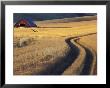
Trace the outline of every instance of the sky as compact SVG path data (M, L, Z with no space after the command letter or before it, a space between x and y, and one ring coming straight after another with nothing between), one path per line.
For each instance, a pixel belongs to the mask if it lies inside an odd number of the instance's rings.
M13 16L14 20L13 18L14 23L15 23L21 19L25 19L33 21L39 21L46 20L57 19L68 18L75 17L88 16L92 16L97 14L95 13L15 13L13 14L14 18Z

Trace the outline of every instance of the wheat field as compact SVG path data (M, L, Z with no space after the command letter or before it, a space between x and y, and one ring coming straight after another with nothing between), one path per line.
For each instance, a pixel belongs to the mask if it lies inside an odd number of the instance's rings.
M41 21L37 22L37 23L39 27L37 28L32 27L30 28L26 28L22 27L18 28L14 28L14 35L13 44L14 50L13 57L14 55L13 64L13 71L14 75L39 75L48 68L52 66L60 61L63 61L63 57L65 57L68 53L70 51L70 47L68 45L65 41L66 38L72 37L89 34L92 33L96 33L96 34L87 36L81 37L79 42L84 45L86 45L93 49L97 54L97 20L95 16L89 16L91 17L86 17L76 18L78 19L70 18L74 20L67 19L59 19L55 20ZM67 62L62 62L62 64L66 63ZM95 71L97 70L95 67ZM34 30L36 31L33 31Z

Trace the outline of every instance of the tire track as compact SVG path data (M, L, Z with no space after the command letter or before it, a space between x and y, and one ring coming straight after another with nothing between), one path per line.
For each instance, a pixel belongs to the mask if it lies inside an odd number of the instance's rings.
M84 47L87 54L85 55L87 55L85 59L84 68L83 68L81 73L79 74L82 75L90 75L88 74L93 75L95 74L94 71L94 70L96 66L97 61L97 57L96 53L92 48L81 42L79 42L80 45Z
M80 45L84 48L86 52L86 56L83 64L84 64L84 66L81 73L79 74L82 75L89 75L91 71L93 58L94 58L93 52L91 52L91 50L86 46L80 43L78 44Z
M75 39L71 38L73 39L70 38L72 43L78 47L80 51L78 56L74 62L74 63L71 64L63 73L63 75L76 75L80 74L80 73L82 70L84 61L86 56L86 52L85 49L76 42L78 39L79 38L73 38Z
M73 61L75 62L71 64L63 73L63 75L73 75L71 74L75 75L79 75L77 74L82 75L90 75L88 74L93 75L94 74L94 70L96 63L96 54L93 50L93 49L84 44L80 43L79 41L80 37L86 36L94 34L97 34L95 33L92 33L84 35L68 38L72 40L73 39L74 40L73 44L77 46L78 46L79 50L80 48L80 53L78 57L77 59L76 57L76 61ZM82 54L84 55L81 55Z

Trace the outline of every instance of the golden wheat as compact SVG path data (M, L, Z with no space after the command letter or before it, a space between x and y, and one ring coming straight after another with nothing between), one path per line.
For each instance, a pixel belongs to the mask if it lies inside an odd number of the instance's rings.
M93 33L97 32L96 28L97 28L96 22L97 23L95 19L94 20L84 21L77 22L55 23L50 23L52 22L51 20L46 22L44 21L38 23L39 28L22 28L24 27L18 28L14 28L14 59L13 63L14 65L13 69L14 75L29 75L35 73L37 74L38 73L44 70L49 66L51 66L51 64L54 64L59 57L64 57L69 50L70 49L67 45L64 38L73 37L84 34ZM91 47L95 50L96 50L96 36L92 37L87 37L81 38L81 41L85 43ZM25 38L22 42L24 41L28 41L25 39L31 39L30 43L27 44L22 47L19 47L18 45L21 39L22 39ZM53 28L55 27L66 27L64 28ZM34 32L33 29L39 31ZM93 39L93 41L90 40Z

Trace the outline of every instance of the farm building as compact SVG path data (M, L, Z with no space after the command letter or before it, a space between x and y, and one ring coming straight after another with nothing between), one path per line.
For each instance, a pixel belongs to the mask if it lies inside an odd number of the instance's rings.
M37 27L37 25L33 22L29 20L23 19L22 19L17 22L16 23L14 26L15 27Z

